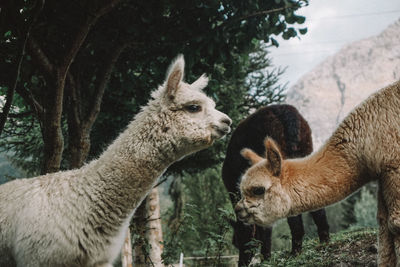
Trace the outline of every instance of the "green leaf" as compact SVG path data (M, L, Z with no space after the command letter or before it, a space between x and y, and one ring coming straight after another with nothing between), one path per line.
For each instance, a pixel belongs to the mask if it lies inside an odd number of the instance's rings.
M273 46L278 47L279 47L279 45L278 41L277 41L273 38L271 36L270 40L271 38L271 42Z
M283 39L287 40L293 37L297 36L297 33L295 29L293 28L288 28L282 35Z
M289 35L288 31L286 31L282 34L282 38L285 40L291 39L290 38L290 33Z
M12 33L12 31L10 30L6 32L5 31L4 37L10 37Z
M39 80L37 76L35 76L35 75L31 77L31 80L32 84L37 85L39 84Z
M305 22L306 18L303 16L296 16L296 22L299 24L303 24Z
M299 29L300 34L304 35L305 34L307 33L308 29L306 28L301 28L303 29Z

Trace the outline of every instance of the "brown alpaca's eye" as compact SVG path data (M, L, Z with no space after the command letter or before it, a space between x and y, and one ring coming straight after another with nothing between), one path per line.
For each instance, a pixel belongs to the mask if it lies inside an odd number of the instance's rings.
M201 107L200 105L192 104L190 105L185 106L185 109L189 112L194 113L199 112L201 111Z
M264 194L265 192L265 188L263 187L255 187L252 189L252 193L257 196L260 196Z

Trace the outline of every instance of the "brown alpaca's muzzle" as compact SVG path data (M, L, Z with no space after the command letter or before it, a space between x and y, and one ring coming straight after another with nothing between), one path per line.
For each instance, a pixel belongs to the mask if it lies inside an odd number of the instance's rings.
M252 224L254 223L251 215L245 205L244 202L243 197L236 205L234 210L235 210L236 215L239 220L246 224Z

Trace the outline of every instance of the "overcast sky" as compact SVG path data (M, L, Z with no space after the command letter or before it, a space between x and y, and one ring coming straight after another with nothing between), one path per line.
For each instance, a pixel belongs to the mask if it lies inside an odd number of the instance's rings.
M280 44L279 49L271 48L271 56L275 66L287 67L286 73L282 77L282 82L288 82L290 87L303 75L311 70L328 56L332 55L345 45L352 42L379 34L388 26L400 18L400 0L311 0L309 6L303 8L296 13L306 17L305 25L308 29L307 35L303 35L299 38L293 38L289 40L284 40L277 38Z

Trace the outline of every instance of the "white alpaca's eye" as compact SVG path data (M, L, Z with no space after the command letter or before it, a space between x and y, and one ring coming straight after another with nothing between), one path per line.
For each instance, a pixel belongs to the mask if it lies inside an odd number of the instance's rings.
M185 106L185 110L187 110L189 112L194 113L199 112L201 111L201 107L200 105L193 104Z
M265 187L256 187L252 188L252 193L257 196L260 196L264 194L265 192Z

